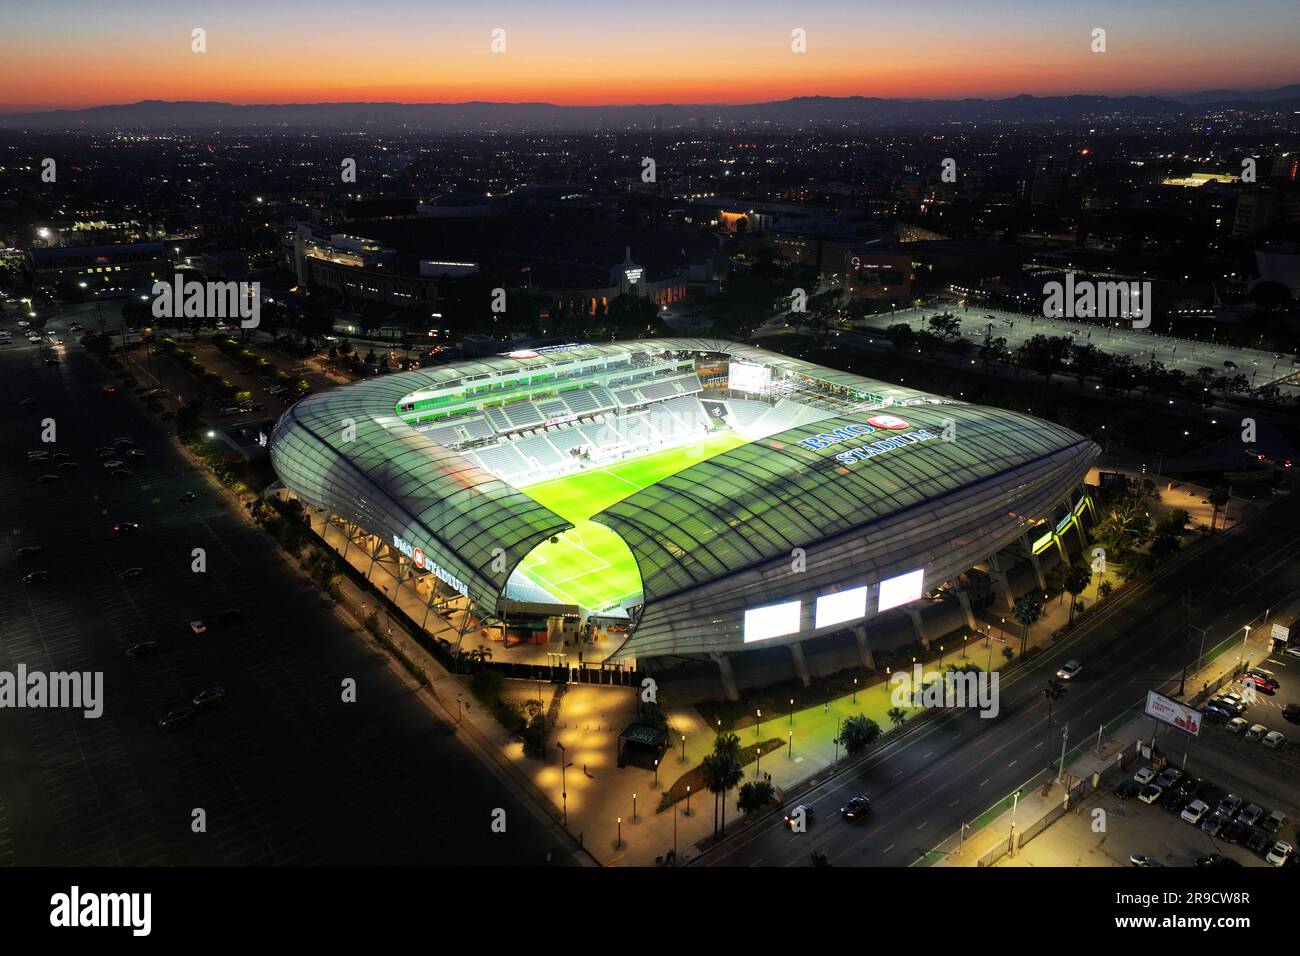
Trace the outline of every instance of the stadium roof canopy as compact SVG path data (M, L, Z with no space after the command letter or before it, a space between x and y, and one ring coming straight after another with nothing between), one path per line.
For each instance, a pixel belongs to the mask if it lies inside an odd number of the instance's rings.
M986 557L1044 519L1079 483L1098 451L1091 440L1023 413L954 402L740 344L712 339L667 338L527 352L375 378L308 397L283 414L271 438L271 456L279 476L305 501L382 536L420 546L441 576L493 614L514 568L541 542L572 527L566 519L404 422L396 408L420 393L496 372L551 368L583 356L681 352L725 356L734 361L758 363L865 397L860 415L844 407L816 421L734 448L644 488L592 516L624 539L639 565L645 609L619 653L630 656L743 649L743 611L780 600L825 593L924 565L928 577L942 580ZM861 425L883 407L905 419L906 434L883 426L859 441L807 442L814 436ZM848 462L839 455L896 435L898 444ZM791 555L801 548L807 566L791 574Z

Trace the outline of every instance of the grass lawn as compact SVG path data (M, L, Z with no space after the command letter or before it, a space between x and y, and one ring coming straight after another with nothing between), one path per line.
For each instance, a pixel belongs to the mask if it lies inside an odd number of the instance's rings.
M609 528L590 520L594 514L640 490L690 466L745 443L745 439L732 431L709 436L701 441L521 488L524 493L574 524L574 528L560 535L555 543L543 542L524 559L519 568L526 576L563 601L596 611L611 607L641 594L641 580L633 555L619 536Z

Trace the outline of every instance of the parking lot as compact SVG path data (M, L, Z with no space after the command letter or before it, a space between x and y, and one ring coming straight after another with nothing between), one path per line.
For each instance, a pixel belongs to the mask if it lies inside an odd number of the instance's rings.
M1163 793L1150 805L1139 796L1145 786L1137 781L1153 769L1147 760L1136 761L1077 813L1068 813L1001 866L1133 866L1132 854L1143 854L1158 866L1191 866L1216 855L1243 866L1274 867L1263 857L1278 839L1300 847L1300 778L1279 779L1277 774L1240 753L1198 740L1191 745L1185 770L1171 789L1183 783L1184 793L1176 799ZM1169 749L1169 767L1182 768L1183 748L1180 739L1167 735L1161 738ZM1103 829L1094 831L1095 809L1104 810ZM1258 821L1251 827L1240 821L1244 811L1255 817L1258 808ZM1216 827L1206 824L1221 804L1225 807ZM1263 825L1274 810L1285 818L1278 826L1276 819L1265 829ZM1189 817L1199 817L1199 823L1188 822L1181 814L1190 807ZM1288 869L1297 864L1293 851ZM1229 814L1225 808L1235 803L1237 808ZM1192 805L1195 800L1203 802L1205 809ZM1248 845L1253 836L1258 850Z
M385 661L283 561L268 537L234 514L229 503L194 470L126 389L105 393L106 376L91 356L71 343L48 366L37 349L21 340L0 352L0 400L9 410L0 425L7 462L0 472L0 507L9 518L0 547L0 601L6 609L0 639L0 669L102 672L105 714L92 720L71 709L0 709L0 865L431 863L452 865L537 863L559 846L552 831L455 737L454 727L435 719ZM94 450L127 436L148 458L126 462L130 475L114 479ZM174 726L160 729L158 717L217 685L226 695ZM26 464L28 450L68 454L78 467L58 473L51 460ZM491 812L505 808L510 824L505 835L490 832ZM143 641L157 642L157 652L129 660L125 651ZM343 702L344 679L356 680L356 703ZM57 442L46 446L39 438L48 421L57 429ZM216 615L229 607L243 612L218 628ZM206 634L194 634L191 620L212 621ZM49 576L23 584L22 577L41 569ZM202 810L206 829L195 832L195 810ZM114 533L113 524L140 525ZM196 570L200 548L206 569Z

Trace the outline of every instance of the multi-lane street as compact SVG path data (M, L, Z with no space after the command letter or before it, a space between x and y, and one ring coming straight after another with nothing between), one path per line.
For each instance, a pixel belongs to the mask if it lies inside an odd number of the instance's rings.
M69 333L63 350L37 349L20 337L0 351L0 441L6 460L0 471L0 506L7 518L0 547L0 669L103 672L103 717L91 720L70 709L0 709L0 865L419 863L527 865L564 857L564 842L496 771L460 743L452 726L436 719L386 663L283 559L268 537L234 512L233 503L194 470L124 386L112 395L101 389L110 379ZM146 457L126 461L130 475L114 479L95 450L127 437ZM174 727L159 728L158 717L217 685L226 695ZM78 467L58 470L56 461L26 463L29 450L68 454ZM128 647L156 641L156 652L128 660ZM494 809L506 810L506 833L491 832ZM241 616L217 627L220 611L238 607ZM346 680L356 682L356 703L343 700ZM23 575L48 570L48 578L23 584ZM42 443L42 430L51 426L58 441ZM210 624L204 635L192 632L195 619ZM139 528L114 532L113 524L136 523ZM207 569L195 571L200 548ZM41 549L20 558L19 548Z
M1181 594L1192 588L1204 597L1192 623L1208 628L1207 649L1233 636L1244 638L1243 626L1292 601L1300 591L1300 513L1288 499L1275 503L1249 524L1187 554L1157 578L1110 601L1099 614L1002 683L1000 716L983 720L973 711L953 711L922 722L870 755L858 768L838 775L797 800L814 805L816 821L804 834L791 833L777 816L771 824L740 835L700 861L707 866L808 865L813 851L825 853L832 865L909 865L1036 773L1057 756L1062 728L1068 725L1072 742L1082 742L1106 723L1145 698L1147 690L1166 687L1199 652L1199 633L1191 630ZM1085 669L1054 708L1052 730L1048 726L1048 705L1042 694L1046 681L1070 657L1082 661ZM870 796L874 811L860 824L841 820L838 809L855 793ZM1251 659L1258 663L1265 645L1251 637Z

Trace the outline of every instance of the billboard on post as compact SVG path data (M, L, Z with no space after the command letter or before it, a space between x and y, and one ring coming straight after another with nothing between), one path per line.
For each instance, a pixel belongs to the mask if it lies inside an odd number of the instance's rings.
M1201 723L1201 716L1200 712L1153 691L1148 691L1145 713L1155 719L1177 728L1194 736L1198 736Z

